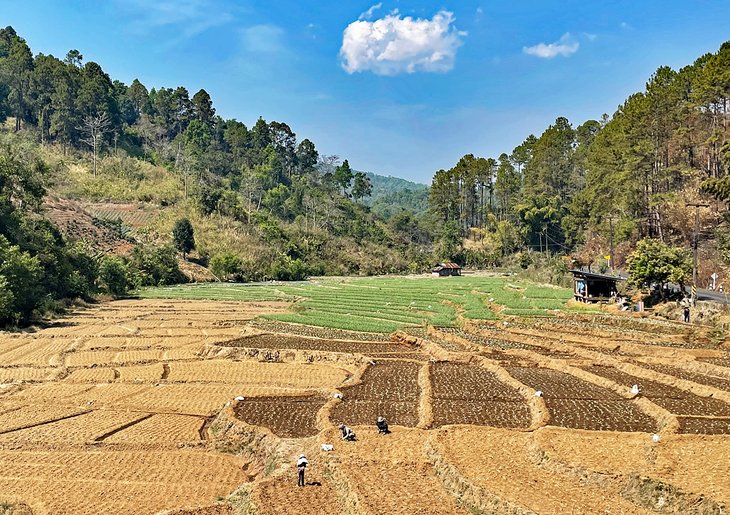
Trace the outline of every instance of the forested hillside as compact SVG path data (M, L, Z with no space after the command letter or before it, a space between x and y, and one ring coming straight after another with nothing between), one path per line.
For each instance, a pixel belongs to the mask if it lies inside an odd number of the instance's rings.
M0 136L3 147L0 187L4 208L0 245L4 253L0 273L0 323L21 322L46 305L68 297L87 297L98 292L120 293L143 285L179 282L190 260L209 268L213 278L231 280L296 279L323 274L371 274L425 269L431 263L430 236L414 216L398 223L386 223L362 203L372 188L366 173L353 171L346 160L320 154L311 140L298 138L286 123L259 118L250 128L240 121L220 117L205 89L191 95L184 86L148 88L136 79L129 85L111 78L98 63L84 61L82 53L73 49L62 59L41 53L34 55L24 38L9 27L0 30L0 120L7 121ZM116 246L118 256L102 250L92 226L107 228L131 244ZM189 253L182 249L171 231L182 218L193 222ZM51 253L62 253L68 270L53 272L42 262ZM39 232L44 247L31 240L30 227ZM64 211L54 197L78 204ZM46 276L50 273L75 285L57 284ZM84 271L74 260L77 252L83 254ZM24 283L25 277L39 288L37 294ZM71 270L81 273L79 280Z
M728 263L730 237L723 215L726 207L701 191L713 193L721 200L730 200L728 170L730 159L729 103L730 93L730 43L725 43L717 53L705 55L678 71L662 66L649 78L644 91L631 95L612 116L605 115L599 120L589 120L576 125L561 116L539 136L528 135L519 146L492 159L466 155L450 170L439 170L434 177L430 195L431 206L443 223L465 236L484 238L483 250L494 253L494 260L523 248L572 254L580 263L605 265L613 244L615 265L620 265L639 239L651 237L689 249L693 237L696 208L700 217L701 282ZM708 203L708 207L687 206L698 201Z
M730 238L723 201L730 198L730 140L728 102L730 95L730 43L678 71L662 66L649 78L645 91L631 95L612 115L575 125L561 116L539 136L530 135L513 150L488 158L466 155L450 169L437 171L430 188L403 180L354 171L347 159L320 154L312 140L298 137L286 122L257 119L251 126L220 116L204 88L192 95L185 87L147 87L138 80L125 84L110 77L97 62L85 62L82 53L73 49L63 58L33 53L25 40L10 27L0 30L0 245L0 324L21 323L68 298L90 298L99 293L122 294L134 288L196 279L221 280L300 279L311 275L368 274L426 271L436 260L454 260L476 267L535 263L539 252L569 256L574 263L606 268L610 254L616 266L622 266L639 241L648 236L688 250L694 236L695 214L699 214L700 278L704 280L730 263Z
M365 199L365 203L369 206L376 215L388 219L404 210L418 216L424 215L429 209L428 196L429 191L428 186L392 176L384 176L371 173L366 173L372 187L371 195Z

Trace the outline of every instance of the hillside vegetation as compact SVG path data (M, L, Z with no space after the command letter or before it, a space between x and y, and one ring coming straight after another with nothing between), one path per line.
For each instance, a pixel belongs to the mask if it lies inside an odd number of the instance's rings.
M639 240L652 237L668 244L667 256L678 256L671 275L687 283L686 250L693 238L695 209L684 204L704 200L699 189L726 200L729 139L727 108L730 44L678 71L662 66L648 81L646 91L631 96L615 114L574 126L562 116L539 137L530 136L510 153L495 159L466 155L451 169L436 172L431 188L399 179L355 171L346 159L320 154L312 140L299 138L285 122L258 119L251 126L219 115L204 88L191 95L184 86L148 88L136 79L128 85L110 77L97 62L84 62L82 53L73 49L62 59L41 53L34 55L23 38L11 27L0 30L0 144L4 147L0 186L4 222L0 228L6 255L0 274L0 323L22 323L64 299L106 292L119 296L131 289L196 280L296 280L315 275L364 275L425 271L437 260L451 260L473 267L509 266L536 270L541 279L558 280L569 266L592 265L600 269L627 264ZM700 210L700 278L703 283L730 263L730 232L723 221L724 206L716 200ZM173 226L183 221L192 227L187 242L173 238ZM647 271L636 286L666 282L666 278ZM47 264L50 255L59 268ZM553 259L556 253L571 259Z

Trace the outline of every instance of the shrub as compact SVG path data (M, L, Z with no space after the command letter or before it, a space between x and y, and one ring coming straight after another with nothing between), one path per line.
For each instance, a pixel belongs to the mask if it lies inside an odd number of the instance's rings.
M177 250L181 252L184 256L195 248L194 232L193 227L189 219L185 218L181 218L176 221L172 232L174 245Z
M123 259L117 256L110 255L103 258L99 268L99 279L104 289L109 293L116 296L124 295L128 290L129 286L128 275L128 269Z
M242 270L242 261L240 257L230 252L225 252L220 254L216 254L210 261L210 268L213 274L222 280L229 280L235 278L240 278Z

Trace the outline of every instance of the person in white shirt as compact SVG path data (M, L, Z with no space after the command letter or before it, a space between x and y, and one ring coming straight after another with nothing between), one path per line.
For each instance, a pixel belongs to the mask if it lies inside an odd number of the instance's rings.
M305 479L304 481L305 470L309 463L305 455L301 454L297 462L298 478L298 486L302 487L305 486Z

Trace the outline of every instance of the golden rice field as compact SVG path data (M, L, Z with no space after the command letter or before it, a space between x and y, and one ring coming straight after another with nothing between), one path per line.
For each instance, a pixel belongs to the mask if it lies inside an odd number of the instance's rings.
M292 299L237 301L162 299L112 301L79 311L38 330L0 335L0 502L35 514L160 513L181 514L282 513L366 514L461 513L724 513L730 501L730 348L695 326L633 315L568 311L528 317L510 315L493 306L484 320L457 310L455 323L406 325L393 334L358 333L337 325L315 327L286 322ZM310 457L306 488L297 488L293 462L302 451ZM351 425L359 437L355 442L341 442L336 427L341 420ZM378 415L390 420L392 433L380 436L373 425ZM330 453L319 449L324 442L335 446ZM436 311L423 292L421 301Z

